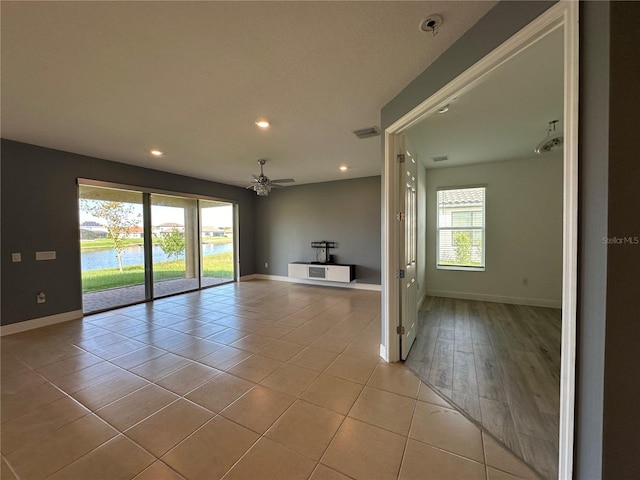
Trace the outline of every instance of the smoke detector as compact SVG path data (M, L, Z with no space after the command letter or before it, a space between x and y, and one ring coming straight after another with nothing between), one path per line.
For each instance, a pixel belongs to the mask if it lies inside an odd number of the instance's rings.
M443 18L439 15L435 14L428 17L420 23L420 29L425 32L430 32L435 36L438 32L438 30L443 22Z

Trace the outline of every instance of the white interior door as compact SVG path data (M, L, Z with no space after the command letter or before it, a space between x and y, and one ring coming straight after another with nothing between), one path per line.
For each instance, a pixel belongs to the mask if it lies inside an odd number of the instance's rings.
M399 198L400 211L398 215L398 225L400 237L399 246L398 278L400 303L399 322L400 351L402 360L406 359L417 334L418 324L418 302L416 274L417 273L417 159L406 148L405 135L399 135L397 162L399 170Z

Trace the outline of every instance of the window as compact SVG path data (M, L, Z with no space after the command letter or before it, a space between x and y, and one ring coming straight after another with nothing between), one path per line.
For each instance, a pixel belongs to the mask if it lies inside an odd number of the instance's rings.
M437 190L437 268L462 270L485 271L485 187L469 187L467 188L441 188Z

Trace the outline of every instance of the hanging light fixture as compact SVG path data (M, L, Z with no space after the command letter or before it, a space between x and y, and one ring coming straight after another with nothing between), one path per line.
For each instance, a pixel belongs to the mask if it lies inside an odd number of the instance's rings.
M271 190L270 186L262 184L256 184L252 186L254 190L258 196L267 196Z
M537 154L543 154L548 153L563 147L563 134L556 133L556 125L558 122L558 120L554 120L549 122L547 133L547 137L538 144L534 151Z

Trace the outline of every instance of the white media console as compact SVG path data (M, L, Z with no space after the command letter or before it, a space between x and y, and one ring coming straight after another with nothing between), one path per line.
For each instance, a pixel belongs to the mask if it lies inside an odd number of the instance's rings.
M356 265L334 264L308 263L298 262L288 263L288 276L292 278L311 280L319 280L348 283L352 282L355 278Z

